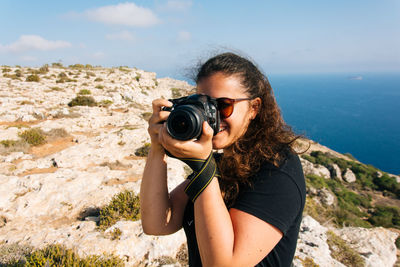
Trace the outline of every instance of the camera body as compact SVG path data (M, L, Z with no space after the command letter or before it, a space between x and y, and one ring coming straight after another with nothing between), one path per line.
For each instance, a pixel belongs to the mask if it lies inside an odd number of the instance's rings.
M207 95L197 94L170 100L174 105L170 108L164 107L163 110L171 111L171 112L167 120L167 131L174 139L183 140L189 140L199 138L202 133L203 122L206 121L214 131L214 136L219 132L220 122L220 118L216 100Z

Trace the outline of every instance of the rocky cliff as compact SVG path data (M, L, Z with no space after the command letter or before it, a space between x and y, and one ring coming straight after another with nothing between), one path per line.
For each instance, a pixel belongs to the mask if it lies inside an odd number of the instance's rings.
M53 67L44 66L40 68L1 67L0 79L0 265L23 259L31 251L58 244L73 250L81 257L93 255L111 254L121 258L126 266L185 266L185 237L182 230L171 236L157 237L144 235L139 220L118 218L108 224L101 224L107 217L105 211L121 192L132 192L138 194L145 158L145 152L149 142L146 120L151 112L151 101L157 97L170 98L188 94L193 88L185 82L166 78L157 78L155 73L125 67L105 68L76 65L67 68L55 63ZM393 266L396 261L396 230L379 227L340 227L328 220L318 220L312 209L335 207L340 201L338 195L327 187L308 186L310 208L305 212L294 266ZM318 163L311 157L302 159L305 174L323 179L339 181L350 185L356 183L357 177L349 166L347 171L331 164L330 168ZM169 158L169 187L173 187L184 179L186 171L183 163ZM348 161L352 159L313 143L310 151L324 151ZM396 197L390 196L393 202Z

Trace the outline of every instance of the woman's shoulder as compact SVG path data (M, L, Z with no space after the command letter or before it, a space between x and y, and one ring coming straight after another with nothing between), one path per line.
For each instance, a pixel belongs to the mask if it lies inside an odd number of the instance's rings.
M283 180L287 180L289 184L290 183L294 183L301 191L305 191L305 181L301 163L298 155L290 151L285 158L279 166L275 166L275 165L267 161L263 162L259 170L254 177L254 182L259 182L263 183L267 182L274 183L279 182L279 184L282 184Z

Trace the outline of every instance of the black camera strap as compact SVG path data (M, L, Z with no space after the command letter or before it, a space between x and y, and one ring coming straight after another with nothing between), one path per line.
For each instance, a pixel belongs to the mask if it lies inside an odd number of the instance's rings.
M185 187L185 192L194 203L197 198L204 190L208 186L214 176L220 176L217 166L212 152L206 160L188 158L190 159L179 159L185 163L194 171L188 178L191 182Z

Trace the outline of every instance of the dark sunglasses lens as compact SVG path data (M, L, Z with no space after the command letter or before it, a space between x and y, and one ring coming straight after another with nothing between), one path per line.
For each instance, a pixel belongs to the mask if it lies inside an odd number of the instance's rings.
M223 118L227 118L232 114L233 110L233 102L231 99L227 98L219 98L221 99L217 99L218 103L218 108L220 112L221 117Z

